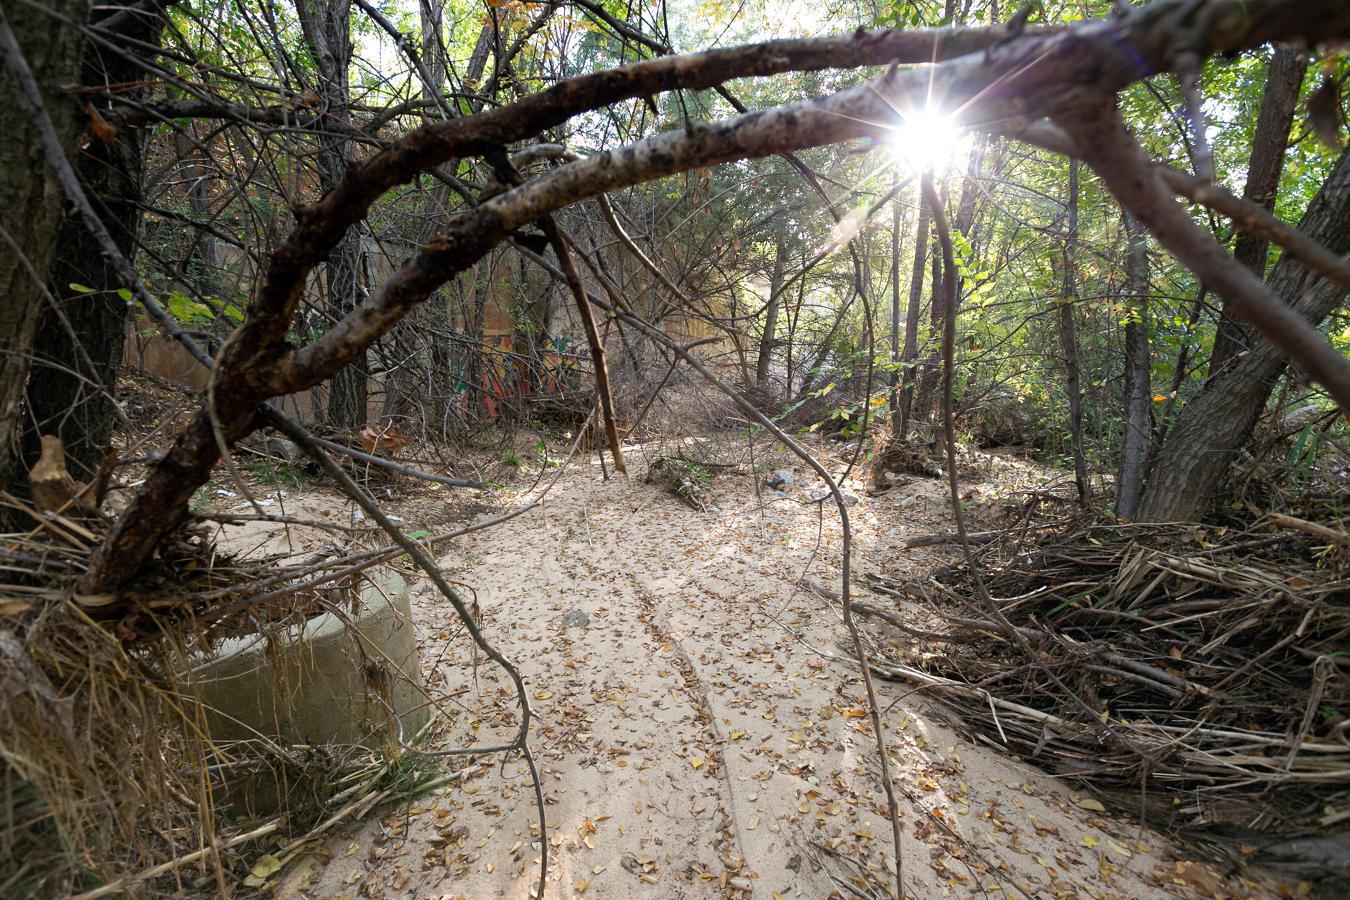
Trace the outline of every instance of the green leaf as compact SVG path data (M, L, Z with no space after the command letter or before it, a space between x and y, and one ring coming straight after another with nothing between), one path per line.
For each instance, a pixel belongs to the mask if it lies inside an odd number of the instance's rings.
M72 282L68 286L71 290L81 294L87 294L96 292L94 288L81 284Z
M166 305L167 311L177 320L186 324L198 324L213 321L216 315L211 308L204 304L193 299L178 291L171 291Z

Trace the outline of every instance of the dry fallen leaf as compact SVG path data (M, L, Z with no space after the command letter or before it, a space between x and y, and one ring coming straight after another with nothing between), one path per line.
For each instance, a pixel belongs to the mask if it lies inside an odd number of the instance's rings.
M264 854L255 864L245 880L245 884L250 887L261 887L269 877L279 871L282 866L281 861L271 854Z

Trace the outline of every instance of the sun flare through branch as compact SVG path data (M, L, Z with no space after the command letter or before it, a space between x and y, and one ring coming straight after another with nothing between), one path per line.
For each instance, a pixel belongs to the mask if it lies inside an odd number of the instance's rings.
M891 153L898 165L913 175L927 171L941 171L951 166L960 154L969 134L958 125L952 116L932 107L905 114L899 124L893 127L887 141Z

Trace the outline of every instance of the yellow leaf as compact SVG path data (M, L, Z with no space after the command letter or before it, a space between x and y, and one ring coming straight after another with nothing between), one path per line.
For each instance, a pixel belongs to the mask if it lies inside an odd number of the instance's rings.
M276 873L281 867L281 862L274 856L270 854L264 854L255 864L250 873L244 880L246 886L255 888L262 887L270 876Z
M746 736L746 732L742 730L736 730L730 733L730 739L733 741L737 741L742 739Z
M1084 845L1091 848L1097 846L1099 842L1095 837L1085 836L1082 840Z
M701 757L694 757L690 759L690 765L696 769L701 768L704 764L704 759Z
M553 693L548 690L540 690L535 693L535 698L541 701L546 700L552 697Z
M1076 797L1073 802L1082 809L1095 812L1106 812L1105 808L1099 801L1094 798L1088 797Z
M261 878L266 878L278 871L281 867L281 862L274 856L270 854L264 854L255 864L251 872L254 876Z
M864 717L867 715L866 711L860 708L853 708L842 711L842 716L846 718L857 718Z
M577 880L574 884L574 892L579 895L585 893L589 886L589 881L583 878Z

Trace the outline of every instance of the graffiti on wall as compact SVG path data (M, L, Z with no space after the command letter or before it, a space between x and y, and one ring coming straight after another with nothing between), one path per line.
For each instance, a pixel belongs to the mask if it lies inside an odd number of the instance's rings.
M569 352L572 341L566 337L554 338L534 356L523 353L514 345L512 333L486 334L477 349L479 354L475 374L471 365L463 365L456 390L461 394L461 411L466 420L472 418L474 402L481 402L480 412L492 421L503 414L504 401L559 396L578 388L580 380L579 357ZM469 380L476 375L477 385L471 385Z

